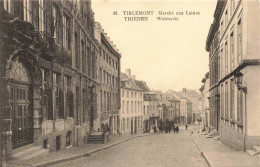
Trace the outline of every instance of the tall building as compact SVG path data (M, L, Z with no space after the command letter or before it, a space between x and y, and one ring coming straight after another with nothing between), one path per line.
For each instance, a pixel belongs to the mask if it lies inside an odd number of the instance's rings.
M120 131L122 134L127 133L132 133L130 134L137 133L137 131L144 129L143 128L143 115L144 117L143 108L143 103L144 105L143 98L143 90L140 88L138 86L135 82L135 76L131 74L131 69L126 69L125 73L121 73L120 77L121 85L121 105L120 114L121 129Z
M260 145L260 124L258 119L260 116L259 110L260 104L256 102L260 100L260 86L259 88L260 79L256 76L260 76L260 58L259 54L260 50L260 5L258 0L247 1L239 0L240 1L231 0L223 1L219 0L217 3L214 15L214 20L209 31L206 44L206 49L209 53L210 75L210 110L212 126L214 126L220 133L220 140L230 146L239 150L251 149L255 145Z
M100 54L97 60L98 61L98 65L97 69L98 73L98 79L100 84L99 87L99 97L98 110L100 121L101 122L96 124L101 126L99 128L103 132L108 130L112 133L119 133L120 127L119 108L120 110L120 62L121 54L119 51L104 31L99 23L95 23L95 36L97 40L100 44Z
M144 93L143 94L143 101L144 101L143 105L144 123L144 128L143 126L144 132L148 132L153 131L154 127L157 128L158 128L159 112L159 106L158 108L159 103L158 99L155 93L150 90L150 89L144 81L139 81L137 80L135 81L139 88L141 88Z

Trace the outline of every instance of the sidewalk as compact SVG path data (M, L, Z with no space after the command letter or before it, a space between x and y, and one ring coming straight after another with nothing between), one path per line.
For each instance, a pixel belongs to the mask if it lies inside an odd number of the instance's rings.
M198 133L194 131L193 137L194 141L196 144L201 153L211 167L221 167L225 166L232 167L260 167L260 155L258 155L252 156L245 152L241 151L237 151L228 146L224 144L222 144L220 140L216 140L213 138L206 138L207 135L204 135L200 133Z
M7 163L7 167L15 167L19 166L23 167L28 166L38 166L36 167L44 166L48 166L56 164L60 162L63 162L76 159L81 157L88 156L88 155L101 150L108 148L126 141L134 138L147 136L152 135L154 134L152 133L138 133L133 135L129 134L119 135L115 135L111 136L111 140L105 144L86 144L82 146L78 147L71 147L71 148L58 151L50 153L50 154L38 157L33 158L29 160L23 161L16 160L8 161Z

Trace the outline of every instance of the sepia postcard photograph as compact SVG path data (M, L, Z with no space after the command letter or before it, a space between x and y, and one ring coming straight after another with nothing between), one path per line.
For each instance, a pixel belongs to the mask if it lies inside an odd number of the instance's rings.
M207 167L260 167L260 0L0 0L0 167Z

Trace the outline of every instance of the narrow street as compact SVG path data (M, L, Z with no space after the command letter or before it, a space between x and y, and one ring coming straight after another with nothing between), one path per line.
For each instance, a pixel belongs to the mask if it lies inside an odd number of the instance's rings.
M182 126L179 134L175 134L172 132L169 134L164 132L164 133L143 137L136 138L104 150L98 152L85 157L74 160L54 165L54 166L59 167L66 167L77 166L81 167L90 166L96 166L117 167L131 166L135 167L139 166L160 167L180 166L185 167L189 166L190 167L194 166L199 167L208 166L206 162L201 155L196 146L192 138L191 134L191 130L186 131Z

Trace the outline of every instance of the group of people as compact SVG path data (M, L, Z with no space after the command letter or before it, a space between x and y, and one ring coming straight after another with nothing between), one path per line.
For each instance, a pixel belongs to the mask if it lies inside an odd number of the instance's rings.
M166 133L170 133L173 128L174 133L178 133L177 134L179 133L179 129L178 124L175 128L175 126L171 127L166 127L165 129Z
M165 127L165 131L166 133L170 133L173 128L174 133L177 133L178 135L179 131L179 127L177 124L175 128L174 124L173 127L168 126L170 127ZM158 132L157 131L155 126L154 129L154 133ZM160 132L162 132L163 128L162 130L162 127L159 127ZM185 126L187 131L188 128L188 125Z

